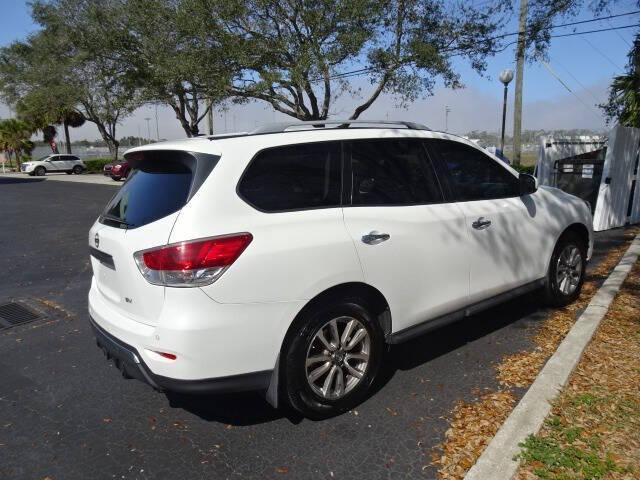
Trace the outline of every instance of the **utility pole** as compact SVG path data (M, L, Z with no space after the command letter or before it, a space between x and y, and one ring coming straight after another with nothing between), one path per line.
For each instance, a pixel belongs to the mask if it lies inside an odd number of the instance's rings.
M207 101L208 114L207 112L207 127L208 133L209 135L213 135L213 106L212 102L209 98Z
M516 52L516 82L515 91L514 114L513 147L513 157L512 161L514 165L519 165L521 158L521 142L522 120L522 96L524 65L526 48L527 6L527 0L520 0L520 6L519 27L518 40Z

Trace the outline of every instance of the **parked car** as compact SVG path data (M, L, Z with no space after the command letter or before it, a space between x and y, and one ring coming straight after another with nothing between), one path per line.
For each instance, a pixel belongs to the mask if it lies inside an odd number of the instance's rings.
M74 155L62 154L51 154L34 161L25 162L21 164L21 171L32 176L42 176L52 172L64 172L68 174L81 174L86 170L86 166L80 158Z
M262 390L272 405L288 404L309 418L323 418L347 411L366 398L385 359L386 345L400 343L529 291L539 289L550 305L565 305L576 299L582 286L586 264L592 250L591 212L586 203L557 189L537 186L536 178L516 171L466 139L403 122L344 121L264 127L249 134L200 138L137 147L124 154L133 169L128 181L115 195L88 233L93 276L89 296L89 312L98 344L126 375L140 379L161 391L199 393Z
M125 160L114 164L110 172L110 175L113 180L118 181L123 180L127 178L131 169L129 162Z
M111 171L116 162L112 162L110 163L106 163L103 167L103 175L108 176L112 175L111 174Z

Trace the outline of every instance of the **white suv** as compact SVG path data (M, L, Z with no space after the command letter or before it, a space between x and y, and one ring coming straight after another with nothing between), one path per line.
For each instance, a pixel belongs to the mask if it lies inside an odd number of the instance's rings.
M80 158L74 155L64 154L50 154L37 160L21 163L21 172L27 173L31 176L42 176L52 172L64 172L68 174L81 174L86 170L86 166Z
M91 229L89 238L93 277L89 297L89 310L98 344L126 375L140 378L159 390L204 393L263 389L271 405L288 404L310 418L321 418L344 412L365 399L384 360L385 345L402 342L537 287L553 305L564 305L578 297L592 246L592 213L585 202L554 188L538 187L533 176L518 173L468 140L406 122L323 122L268 126L248 134L191 139L137 147L124 154L134 170Z

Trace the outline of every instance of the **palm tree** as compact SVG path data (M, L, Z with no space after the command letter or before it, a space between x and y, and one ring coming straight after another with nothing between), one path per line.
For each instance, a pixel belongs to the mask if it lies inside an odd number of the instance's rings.
M628 56L629 60L626 73L615 77L610 87L608 104L601 105L609 120L617 120L621 125L632 127L640 128L640 33L635 36L633 45Z
M16 119L8 119L0 121L0 149L9 153L9 159L12 153L15 157L18 170L20 170L21 158L22 154L30 154L34 147L33 143L30 139L35 129L28 123L24 121Z

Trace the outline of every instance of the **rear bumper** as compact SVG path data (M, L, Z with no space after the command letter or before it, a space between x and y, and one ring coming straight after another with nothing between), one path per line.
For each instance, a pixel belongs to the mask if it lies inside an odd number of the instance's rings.
M223 392L265 389L275 367L285 333L300 307L299 303L243 304L221 304L214 301L198 288L171 289L167 287L162 305L154 314L153 323L134 320L102 293L93 278L89 296L89 314L98 342L109 355L123 363L126 373L161 390L198 393ZM165 352L178 356L175 360L165 358L157 352Z
M111 335L99 326L91 317L90 322L95 336L97 345L102 349L108 359L113 360L116 366L127 376L145 382L158 391L167 391L192 394L215 394L259 390L267 390L272 376L272 371L270 370L218 378L194 380L179 380L153 374L135 348L125 343Z

